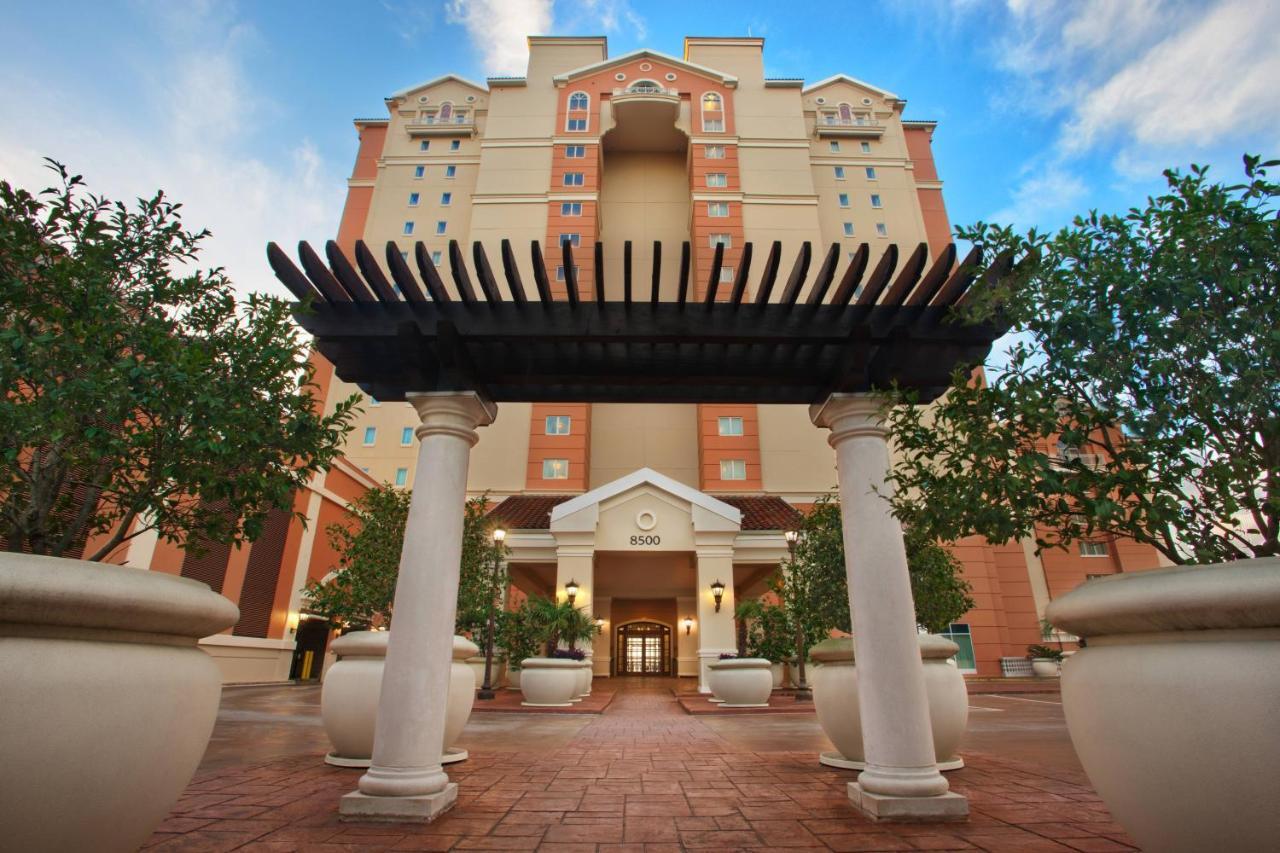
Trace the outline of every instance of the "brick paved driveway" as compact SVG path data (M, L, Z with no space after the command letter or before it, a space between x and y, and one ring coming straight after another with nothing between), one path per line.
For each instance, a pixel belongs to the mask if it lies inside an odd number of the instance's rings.
M1036 764L986 752L963 751L969 767L947 775L955 789L969 796L973 815L966 823L917 825L874 824L849 807L844 787L854 774L818 766L810 741L821 736L801 731L797 720L774 717L712 721L683 714L667 687L657 684L622 690L604 715L583 719L487 714L472 718L465 741L473 758L448 770L461 787L456 808L432 825L339 823L335 810L339 796L354 788L360 771L333 769L320 762L324 734L313 726L291 742L294 754L277 744L266 752L282 756L258 765L231 762L219 746L147 849L162 851L546 850L565 851L766 850L794 847L842 850L1110 851L1134 849L1069 760ZM992 708L974 713L975 724L1005 711ZM752 727L776 734L772 739L752 735Z

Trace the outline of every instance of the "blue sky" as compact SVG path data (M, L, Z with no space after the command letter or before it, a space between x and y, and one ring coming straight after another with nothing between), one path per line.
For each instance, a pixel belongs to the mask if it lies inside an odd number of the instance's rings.
M817 80L842 71L906 97L906 117L940 121L934 147L953 224L986 219L1048 229L1089 208L1121 211L1162 187L1161 168L1195 161L1214 165L1219 175L1237 178L1242 151L1280 156L1280 3L1269 0L1091 0L1085 3L1020 0L934 0L828 3L810 12L802 2L675 3L614 0L450 0L446 2L184 2L11 2L0 8L0 31L8 34L0 74L0 177L30 187L44 186L39 158L49 154L85 175L93 190L124 199L162 188L186 206L188 222L214 231L205 262L225 265L242 288L278 291L263 258L265 241L323 240L335 233L356 146L352 117L386 115L382 97L407 85L451 71L478 80L493 74L523 74L525 34L605 34L614 56L642 46L680 56L684 34L763 36L767 74Z

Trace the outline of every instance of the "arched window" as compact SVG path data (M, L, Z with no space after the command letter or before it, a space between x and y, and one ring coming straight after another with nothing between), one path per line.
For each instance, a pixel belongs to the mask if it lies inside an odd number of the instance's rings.
M445 123L451 120L453 110L453 106L450 102L446 102L442 103L439 110L438 119L441 123Z
M665 88L655 81L644 79L633 82L626 91L637 93L661 93L665 92Z
M568 108L572 111L579 110L589 110L589 96L583 92L576 92L570 95Z
M578 91L570 94L568 102L568 112L566 116L566 131L575 132L584 132L588 130L589 117L588 115L590 99L587 93Z
M720 96L714 92L708 92L703 95L701 100L702 118L702 131L707 132L724 132L724 117L723 102Z
M841 103L838 108L839 112L839 119L842 124L851 124L853 116L851 106L847 103Z

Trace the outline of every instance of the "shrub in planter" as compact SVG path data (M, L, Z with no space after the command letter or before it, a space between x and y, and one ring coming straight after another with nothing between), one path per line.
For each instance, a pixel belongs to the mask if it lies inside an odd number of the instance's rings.
M1059 677L1061 670L1061 664L1063 657L1063 652L1044 645L1033 645L1028 647L1028 656L1031 660L1033 671L1037 677Z

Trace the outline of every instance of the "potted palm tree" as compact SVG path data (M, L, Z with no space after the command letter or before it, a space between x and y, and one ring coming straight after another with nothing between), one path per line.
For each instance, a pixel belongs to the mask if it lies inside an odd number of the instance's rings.
M1037 644L1028 647L1028 657L1031 661L1033 672L1037 677L1052 678L1060 676L1063 657L1063 652L1048 646Z
M528 610L538 643L544 650L543 656L525 658L521 663L520 689L523 695L522 705L533 707L570 707L580 691L583 653L576 651L572 654L559 648L562 639L572 632L572 626L574 607L567 602L558 603L541 597L527 599L524 605Z
M566 615L561 637L570 653L578 653L577 643L590 643L599 632L599 628L588 614L585 608L577 608L570 605L570 609ZM575 696L575 702L590 694L593 681L593 664L585 649L581 653L577 689Z

